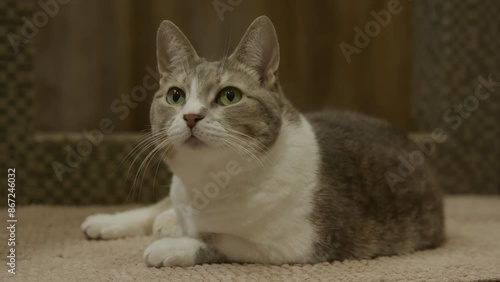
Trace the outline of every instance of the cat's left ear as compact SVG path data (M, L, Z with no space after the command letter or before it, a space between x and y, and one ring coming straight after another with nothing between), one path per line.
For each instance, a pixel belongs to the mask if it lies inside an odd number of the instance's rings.
M254 69L259 75L262 82L265 86L270 86L276 83L279 64L279 44L274 26L269 18L265 16L260 16L252 23L248 29L233 53L230 57L230 59L234 59Z
M160 24L157 34L157 53L158 67L161 79L167 76L176 66L199 58L193 47L187 38L175 24L166 20Z

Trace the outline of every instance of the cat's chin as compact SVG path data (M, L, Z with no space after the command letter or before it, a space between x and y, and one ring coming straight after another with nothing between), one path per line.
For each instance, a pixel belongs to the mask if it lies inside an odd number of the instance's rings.
M194 149L201 149L209 146L204 142L197 138L193 135L192 135L187 139L185 140L183 145L189 148Z

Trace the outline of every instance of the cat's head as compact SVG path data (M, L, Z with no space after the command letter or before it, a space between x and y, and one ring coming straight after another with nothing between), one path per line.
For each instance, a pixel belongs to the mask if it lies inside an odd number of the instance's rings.
M268 17L261 16L252 23L233 53L219 61L210 62L200 58L184 34L172 22L166 21L162 22L157 33L157 54L160 77L160 88L154 97L150 113L152 127L154 135L161 135L168 140L164 142L173 149L184 148L195 150L208 150L229 149L241 151L250 150L264 150L271 147L279 135L286 102L282 96L277 76L279 61L279 47L275 29Z

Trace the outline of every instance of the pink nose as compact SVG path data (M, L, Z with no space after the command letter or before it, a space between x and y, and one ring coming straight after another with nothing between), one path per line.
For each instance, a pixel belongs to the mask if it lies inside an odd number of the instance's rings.
M186 122L187 126L191 129L196 125L196 123L204 118L205 117L197 114L185 114L183 117L183 118Z

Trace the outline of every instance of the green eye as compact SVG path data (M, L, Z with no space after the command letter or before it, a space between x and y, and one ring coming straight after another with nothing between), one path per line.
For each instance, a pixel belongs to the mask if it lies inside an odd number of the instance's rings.
M172 105L177 105L182 104L185 100L185 93L181 90L178 88L174 87L170 89L169 90L166 97L167 102Z
M233 104L234 104L240 101L242 97L241 91L238 89L234 87L226 87L220 91L216 100L217 103L221 105L226 106Z

